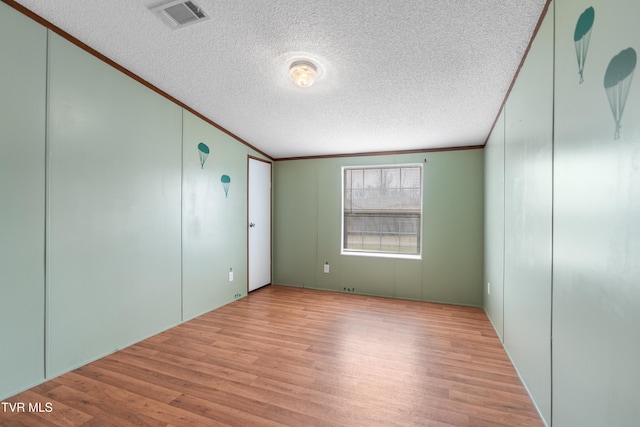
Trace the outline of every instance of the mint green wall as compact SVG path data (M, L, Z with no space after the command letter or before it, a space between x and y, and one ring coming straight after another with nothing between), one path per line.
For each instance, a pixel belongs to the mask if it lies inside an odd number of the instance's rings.
M181 108L58 36L49 34L48 100L49 106L48 147L47 270L47 376L56 375L172 326L181 321L181 233Z
M565 0L556 2L554 185L553 348L553 416L555 426L637 426L640 419L640 370L638 363L640 356L640 176L640 81L636 68L622 117L620 139L614 139L615 125L603 83L608 64L615 55L630 47L640 54L640 3L636 0L600 0L582 3ZM579 83L573 35L578 17L589 5L595 9L595 17L584 72L584 83Z
M435 153L426 157L430 160L425 169L424 229L422 299L426 300L468 305L481 306L483 301L482 290L483 264L483 176L483 150L466 150Z
M620 139L614 139L615 124L604 87L606 70L612 58L626 48L640 49L640 34L637 29L640 4L626 0L579 3L567 0L554 1L503 111L505 127L496 126L486 148L486 280L499 280L499 265L504 263L504 306L492 295L485 294L485 308L495 324L502 314L504 321L503 342L548 426L635 426L640 418L637 387L640 377L637 361L640 350L637 327L640 322L640 222L640 169L640 90L632 81L621 121ZM584 81L580 83L574 36L579 17L589 6L596 10L584 71ZM499 216L504 217L504 233L499 230ZM500 254L499 239L504 238L504 255ZM498 195L503 184L504 206ZM499 159L503 137L504 160ZM504 184L497 176L504 169Z
M44 256L45 190L44 161L46 59L46 30L0 2L0 108L0 397L13 394L23 388L43 380L44 376Z
M318 187L316 165L318 161L310 160L294 161L275 162L272 169L273 179L273 255L272 278L274 283L287 285L308 286L315 285L318 262L328 261L335 266L331 279L339 276L337 255L328 260L317 261L319 246L330 246L331 238L327 244L327 237L322 236L322 244L318 240ZM327 278L325 287L338 286L339 281L329 282ZM332 218L323 218L323 223L335 220ZM336 234L334 230L327 228L326 233ZM335 206L335 199L327 201ZM339 223L337 233L339 237L340 229ZM334 251L339 249L339 242Z
M483 149L431 153L280 161L274 164L274 254L273 281L279 284L342 291L345 287L352 288L358 293L471 305L482 306L483 214ZM372 165L394 163L424 163L424 175L423 255L421 260L364 257L340 255L341 211L341 166ZM324 262L330 263L330 274L323 273Z
M499 116L492 133L485 147L485 163L484 220L484 308L493 326L500 338L504 341L504 260L505 204L505 154L504 109Z
M247 294L247 225L246 221L247 201L247 147L185 110L183 137L183 220L182 240L183 250L183 318L187 320ZM211 151L201 167L197 146L200 142L206 144ZM226 198L221 181L222 174L231 177L231 184ZM228 282L229 269L233 269L234 281Z
M505 106L505 174L504 289L504 344L520 375L527 387L544 419L549 420L551 416L551 344L549 335L551 328L551 272L552 192L553 78L553 14L549 13L545 18Z
M247 294L246 212L248 156L265 157L0 2L0 53L3 59L0 69L0 185L2 246L0 276L0 400ZM197 143L206 142L212 150L203 169L200 165ZM223 173L232 179L226 199L220 178ZM233 268L234 282L228 282L229 268Z

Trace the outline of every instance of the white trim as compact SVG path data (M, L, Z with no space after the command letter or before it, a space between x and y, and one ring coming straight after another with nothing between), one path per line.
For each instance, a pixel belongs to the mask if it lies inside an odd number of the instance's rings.
M343 249L340 255L351 256L377 257L382 258L411 259L420 260L422 259L421 254L404 254L396 253L378 252L374 252L362 250L346 250Z
M357 256L373 257L422 260L422 255L424 220L423 216L424 210L424 170L423 163L394 163L390 164L362 165L357 164L345 166L341 166L341 192L340 215L341 219L340 242L340 255ZM421 181L420 186L420 242L418 254L406 254L390 252L384 252L361 250L345 249L344 246L344 188L345 170L350 169L370 169L393 168L395 167L405 168L416 167L420 168Z

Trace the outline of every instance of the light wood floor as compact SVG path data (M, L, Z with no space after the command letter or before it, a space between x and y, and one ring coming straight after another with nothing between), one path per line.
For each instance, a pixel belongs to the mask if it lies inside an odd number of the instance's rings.
M0 425L5 426L204 426L225 425L248 426L455 426L542 426L541 421L501 345L484 312L480 309L277 286L268 286L230 304L6 400L12 402L51 402L53 412L8 414L0 409Z

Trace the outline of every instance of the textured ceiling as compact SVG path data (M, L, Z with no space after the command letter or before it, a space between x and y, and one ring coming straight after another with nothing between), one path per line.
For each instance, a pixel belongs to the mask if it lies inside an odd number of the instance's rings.
M274 158L453 147L484 144L547 0L508 1L504 0L316 0L309 2L294 0L194 0L212 19L174 31L147 9L166 2L151 0L19 0L18 2L76 38ZM302 56L315 60L324 71L324 77L305 90L292 86L286 71L291 61Z

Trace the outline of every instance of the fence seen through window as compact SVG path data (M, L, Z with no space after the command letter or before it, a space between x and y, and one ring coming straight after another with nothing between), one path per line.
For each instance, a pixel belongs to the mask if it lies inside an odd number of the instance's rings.
M394 165L378 167L343 167L343 252L362 252L405 255L419 255L421 251L422 179L422 165Z

